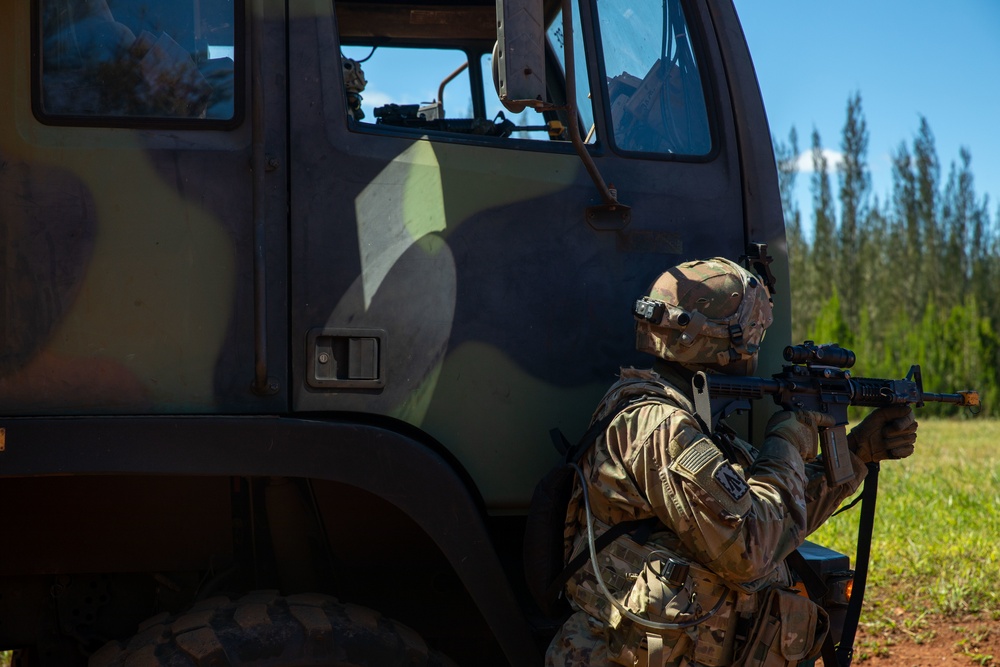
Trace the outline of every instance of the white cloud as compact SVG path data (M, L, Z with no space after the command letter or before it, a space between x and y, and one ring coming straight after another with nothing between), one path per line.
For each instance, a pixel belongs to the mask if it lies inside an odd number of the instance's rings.
M822 153L826 159L827 165L828 173L834 173L843 162L843 153L830 149L822 149ZM796 167L800 173L812 173L813 169L812 150L801 152L796 160Z
M373 108L385 105L394 101L389 95L376 89L366 88L366 90L361 93L365 106Z

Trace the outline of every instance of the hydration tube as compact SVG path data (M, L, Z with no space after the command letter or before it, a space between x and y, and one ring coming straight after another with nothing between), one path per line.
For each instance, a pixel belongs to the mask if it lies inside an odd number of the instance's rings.
M600 571L595 544L595 538L586 478L580 466L574 463L572 465L581 483L587 524L587 539L591 562L596 581L606 599L625 617L637 625L648 630L672 631L681 630L701 624L716 614L726 602L729 596L729 592L721 596L714 608L705 615L686 621L674 623L654 621L640 617L629 610L615 598L606 585Z

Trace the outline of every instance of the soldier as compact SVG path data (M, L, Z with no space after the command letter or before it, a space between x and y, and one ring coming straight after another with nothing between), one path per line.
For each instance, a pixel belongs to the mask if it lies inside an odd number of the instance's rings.
M787 591L792 582L785 560L863 482L869 462L911 455L918 426L909 405L876 409L848 435L855 477L840 486L830 487L817 458L817 429L834 425L828 414L782 411L771 417L759 449L740 439L720 420L711 432L694 411L690 382L695 371L743 375L755 373L759 345L773 319L768 289L754 276L728 259L686 262L663 273L636 307L637 348L656 357L651 370L624 369L596 410L593 421L617 414L580 461L586 489L578 481L569 506L566 525L566 560L590 550L595 536L626 522L642 526L618 537L599 553L600 577L596 577L590 559L570 578L565 591L574 611L548 647L546 665L556 667L615 664L660 667L666 665L790 665L817 655L828 626L825 612L807 598Z

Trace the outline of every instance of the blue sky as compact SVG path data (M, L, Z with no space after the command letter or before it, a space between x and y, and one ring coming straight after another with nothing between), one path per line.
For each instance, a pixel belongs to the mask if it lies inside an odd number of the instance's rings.
M995 220L1000 192L1000 3L996 0L953 0L946 2L923 0L844 0L821 2L814 0L735 0L754 61L773 136L786 141L792 125L798 129L800 150L808 150L813 126L819 130L825 147L838 152L848 97L858 90L870 135L868 159L873 178L873 191L883 201L891 189L891 154L904 140L911 145L922 115L926 117L935 136L943 180L963 145L970 150L977 194L990 194L990 214ZM798 178L804 214L809 211L808 173Z

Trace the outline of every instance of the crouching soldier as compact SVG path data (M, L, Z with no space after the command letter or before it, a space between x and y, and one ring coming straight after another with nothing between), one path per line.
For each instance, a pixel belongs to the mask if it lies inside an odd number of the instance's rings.
M733 262L718 258L685 263L664 272L636 306L637 348L656 357L651 370L625 369L597 408L593 423L614 416L579 462L586 485L576 482L566 520L566 561L588 552L603 533L621 524L643 526L620 535L596 557L601 569L595 574L589 557L564 588L574 611L549 645L545 663L551 667L622 665L646 667L747 665L764 666L794 664L817 655L827 631L826 613L807 598L789 590L792 582L785 560L863 482L867 462L910 455L918 427L909 406L876 409L848 435L854 476L840 486L829 486L817 456L819 428L834 426L828 414L788 410L773 415L758 448L740 439L721 421L709 429L694 412L690 383L696 371L748 376L755 372L759 345L773 317L769 292L759 279Z

